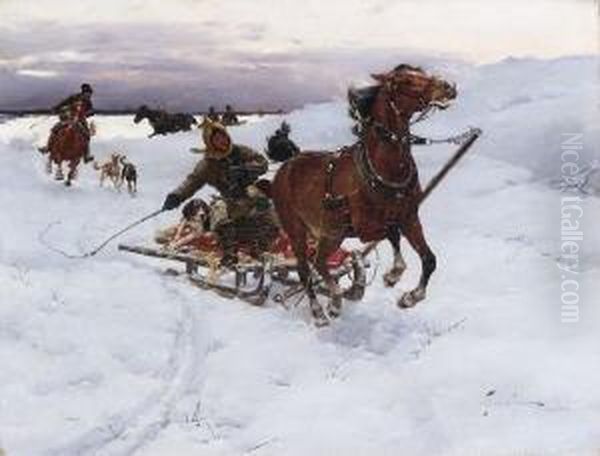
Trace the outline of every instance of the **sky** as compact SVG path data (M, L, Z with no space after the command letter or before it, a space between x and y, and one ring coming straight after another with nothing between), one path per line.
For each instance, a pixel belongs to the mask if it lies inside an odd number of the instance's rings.
M97 108L114 109L136 106L143 103L162 106L168 109L203 110L212 104L221 109L226 102L245 109L285 109L341 96L349 85L366 81L370 72L382 71L405 61L447 70L460 65L491 63L509 57L530 57L545 58L598 53L597 5L591 0L307 0L0 0L0 109L40 108L54 104L65 95L77 91L81 82L90 82L95 88L94 100Z

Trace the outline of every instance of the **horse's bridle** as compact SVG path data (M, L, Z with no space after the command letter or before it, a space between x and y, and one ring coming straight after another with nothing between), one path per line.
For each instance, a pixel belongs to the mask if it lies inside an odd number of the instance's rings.
M415 121L411 121L409 120L408 125L412 125L421 121L427 117L434 108L436 106L430 102L428 103L422 93L428 92L435 82L435 78L431 77L428 81L427 84L419 94L408 92L399 88L399 83L395 81L386 83L384 83L384 88L390 93L396 93L412 99L416 99L421 112ZM402 111L398 107L393 97L394 96L388 96L386 101L389 107L397 118L402 117ZM386 127L377 122L379 130L382 127L387 130L390 137L396 137L402 139L406 138L409 139L411 135L407 132L403 137L399 137L398 133L391 131Z
M413 159L407 160L409 168L405 178L399 182L389 180L380 175L375 168L368 155L367 148L363 138L353 152L353 157L359 174L370 190L381 195L385 198L401 198L405 196L408 189L412 188L417 178L416 166ZM417 137L411 135L409 129L404 133L400 133L387 127L380 122L375 121L371 119L365 119L361 123L367 123L374 128L377 136L385 141L402 146L408 145L415 141ZM399 92L403 95L414 99L417 98L419 102L419 106L423 106L424 112L428 112L431 108L424 98L422 94L416 95L411 93ZM388 96L386 101L388 108L392 110L397 119L402 115L402 111L398 108L392 96ZM435 82L431 78L427 85L431 85ZM425 92L430 87L426 87L421 93ZM399 90L395 88L396 93Z

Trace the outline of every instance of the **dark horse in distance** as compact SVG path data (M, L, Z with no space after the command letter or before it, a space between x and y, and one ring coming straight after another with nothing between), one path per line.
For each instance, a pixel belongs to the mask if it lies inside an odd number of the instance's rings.
M387 73L372 75L378 84L365 89L349 91L351 112L358 122L356 129L360 141L334 154L325 152L304 152L283 164L276 174L270 190L281 223L291 240L294 253L298 261L298 272L309 297L311 310L318 324L327 322L328 316L337 317L341 311L343 292L328 270L326 261L329 255L338 248L345 238L356 237L365 242L387 239L391 242L395 254L393 267L384 276L385 284L391 287L397 283L406 267L400 252L400 239L403 235L420 256L422 263L421 279L417 287L399 298L398 305L404 308L411 307L425 298L428 282L436 267L436 258L426 242L418 211L423 194L411 148L410 120L414 113L427 112L433 108L445 109L457 94L454 86L415 67L404 64ZM311 262L329 290L330 300L326 310L318 303L308 262ZM311 239L316 241L316 253L308 259L307 244Z
M192 126L197 124L197 122L191 114L183 113L176 113L172 114L162 110L154 110L145 105L143 105L138 108L134 118L134 123L137 124L144 119L147 119L154 130L154 132L148 136L150 138L156 135L164 135L181 131L187 131L191 130Z

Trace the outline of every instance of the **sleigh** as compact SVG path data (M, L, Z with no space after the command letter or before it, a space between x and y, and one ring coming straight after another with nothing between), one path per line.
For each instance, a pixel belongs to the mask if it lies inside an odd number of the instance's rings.
M218 245L210 235L200 240L192 250L182 251L166 248L121 244L118 250L143 256L171 261L182 265L182 269L168 269L169 274L184 275L193 284L202 289L211 290L224 297L240 299L256 306L262 306L269 298L285 307L289 307L291 298L301 295L304 289L297 275L297 263L286 235L280 234L269 251L257 256L246 255L243 248L239 249L238 256L239 260L237 264L226 267L219 266L222 255ZM340 248L328 257L328 266L331 273L344 289L344 298L353 301L362 300L366 286L366 271L370 266L367 259L368 250L351 250ZM320 294L328 296L328 290L317 276L315 283L316 291ZM311 246L307 252L309 256L314 255L314 250Z

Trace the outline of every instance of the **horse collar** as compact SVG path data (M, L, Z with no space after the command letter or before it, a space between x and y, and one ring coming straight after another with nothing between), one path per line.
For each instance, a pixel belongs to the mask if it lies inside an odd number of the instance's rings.
M403 145L410 144L411 135L408 131L404 134L400 135L400 134L386 127L380 122L373 122L372 125L375 129L378 136L383 140L391 143Z
M361 140L352 151L352 157L359 175L366 186L370 191L387 199L399 199L405 197L407 192L414 186L417 175L416 168L413 160L408 160L407 163L409 168L405 178L399 182L391 181L381 176L374 167L369 157L366 145Z

